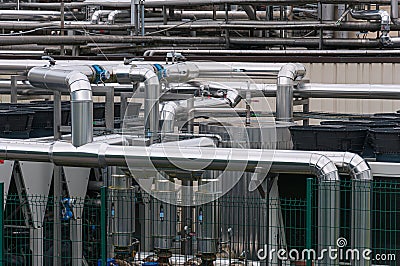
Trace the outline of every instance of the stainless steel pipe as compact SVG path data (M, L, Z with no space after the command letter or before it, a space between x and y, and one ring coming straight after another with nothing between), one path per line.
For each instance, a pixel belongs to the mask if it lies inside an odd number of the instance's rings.
M293 94L294 84L296 80L300 80L305 76L306 72L304 65L298 64L289 63L282 67L278 74L277 83L276 106L276 117L277 121L291 122L293 118Z
M77 147L93 141L93 106L91 85L87 76L79 72L71 70L64 70L54 69L47 67L35 67L30 70L28 74L28 81L34 86L39 88L59 91L64 92L66 91L70 93L71 101L71 114L72 136L72 142L75 147Z

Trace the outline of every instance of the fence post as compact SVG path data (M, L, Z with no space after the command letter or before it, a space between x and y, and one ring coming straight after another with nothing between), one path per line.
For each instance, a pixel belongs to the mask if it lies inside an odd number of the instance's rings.
M312 188L313 182L313 178L307 178L306 200L306 249L310 250L312 247L312 192L313 194ZM312 264L312 259L307 259L307 266L311 266Z
M102 266L106 266L107 264L107 187L105 186L101 188L101 264Z

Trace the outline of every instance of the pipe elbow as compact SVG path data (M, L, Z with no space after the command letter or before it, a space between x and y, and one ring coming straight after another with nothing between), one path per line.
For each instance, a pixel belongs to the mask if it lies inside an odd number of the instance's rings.
M280 70L278 74L278 85L293 85L293 84L295 80L302 79L306 74L306 69L304 65L299 63L288 63L290 64L285 64Z
M107 18L108 25L109 24L113 24L115 23L115 19L117 15L121 13L120 11L116 10L111 12L110 12Z
M102 11L98 10L94 12L91 18L91 23L94 24L98 24L101 12Z
M317 176L320 181L325 182L335 182L339 181L339 176L337 168L332 160L330 160L327 156L320 154L314 153L310 155L310 160L309 164L313 173Z
M71 71L67 76L66 75L65 82L69 89L71 98L71 101L79 102L80 101L92 101L92 91L90 82L86 75L80 72L75 71Z
M368 164L362 157L357 154L346 152L343 157L343 165L347 168L348 172L353 178L353 180L364 181L372 181L373 179L372 175L371 170Z
M162 106L160 117L161 122L162 121L171 121L175 119L175 116L177 112L178 107L179 107L177 103L173 101L170 101L166 103Z

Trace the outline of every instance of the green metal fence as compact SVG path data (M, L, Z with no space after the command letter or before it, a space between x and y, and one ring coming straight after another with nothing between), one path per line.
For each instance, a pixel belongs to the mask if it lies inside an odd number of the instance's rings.
M156 226L168 224L171 233L170 262L176 265L199 260L201 236L200 231L207 226L215 231L213 242L216 248L216 264L221 265L253 263L267 262L271 265L315 265L317 261L302 256L303 250L315 250L317 255L321 248L318 235L320 231L320 219L319 192L324 189L335 189L339 191L340 205L336 211L340 218L337 224L332 223L324 230L338 229L338 237L348 243L333 244L341 253L336 261L344 265L353 262L346 255L354 246L354 231L367 229L355 227L354 217L370 217L370 245L357 247L361 249L371 248L372 265L398 265L397 259L400 255L400 181L379 179L370 184L359 185L355 190L353 181L344 179L339 185L321 184L309 177L300 196L291 198L285 197L271 199L269 203L259 196L233 196L229 194L210 204L215 212L212 219L208 219L207 206L191 208L170 208L148 195L137 190L131 190L132 195L124 195L125 208L133 207L134 219L118 218L115 195L107 188L102 188L98 198L75 199L72 210L74 217L63 221L59 224L62 231L60 242L54 241L54 216L59 214L54 213L55 202L63 210L61 199L12 195L7 195L5 205L0 202L3 211L0 211L0 258L2 265L53 265L54 257L59 257L62 265L80 265L82 259L88 265L106 265L109 257L118 257L121 263L135 263L160 259L155 248ZM115 245L117 239L126 235L114 232L119 219L125 223L134 223L132 234L132 247L127 256L121 253L122 248ZM357 196L364 197L365 188L369 188L371 199L371 211L360 209L355 212L353 202ZM73 232L78 232L82 226L82 237L78 242ZM61 242L60 254L54 254L54 246ZM270 255L272 250L273 259L263 256L262 248ZM40 213L44 214L42 221L36 220ZM287 253L278 255L279 249L284 249ZM77 247L82 247L81 253L76 254ZM163 239L170 239L166 235Z

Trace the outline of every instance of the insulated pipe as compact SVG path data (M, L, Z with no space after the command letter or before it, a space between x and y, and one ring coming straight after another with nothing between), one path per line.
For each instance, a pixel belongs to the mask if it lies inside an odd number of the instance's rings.
M72 136L72 144L76 147L92 142L93 138L93 106L91 85L87 76L79 72L71 70L59 70L46 67L35 67L30 70L28 74L28 81L34 86L39 88L59 91L64 92L66 91L70 93L71 103L71 114Z
M137 44L148 43L159 44L157 43L170 44L189 44L193 45L198 44L206 44L225 45L226 38L217 36L215 37L193 37L177 38L174 36L86 36L82 35L68 36L55 36L49 35L47 36L3 36L0 39L0 45L29 44L44 44L57 45L61 44L68 45L94 43L133 43ZM237 45L271 46L284 45L291 47L318 47L320 40L317 38L269 38L247 37L229 37L230 44ZM324 39L324 46L328 47L357 48L377 48L382 46L380 40L372 39L347 39L343 40L337 39ZM398 47L400 43L394 43L392 47Z
M305 66L301 64L288 63L282 67L278 74L277 83L276 106L276 117L277 121L291 122L293 118L293 95L294 83L296 80L300 80L305 76L306 72Z
M400 99L400 85L366 84L322 84L312 83L310 84L302 84L298 85L294 91L294 95L297 97L312 98L347 98L370 99Z
M58 11L43 11L23 10L0 10L0 19L15 19L13 20L20 19L37 19L37 18L49 20L53 18L60 18L61 13Z
M110 24L115 24L115 19L119 16L123 15L127 15L130 14L125 11L119 10L115 10L111 12L110 12L107 19L107 23Z
M113 146L105 144L91 143L78 147L63 142L43 143L30 143L28 146L26 142L0 142L0 159L9 160L26 160L38 162L52 162L57 165L64 166L87 167L101 168L108 166L120 166L125 167L130 164L138 168L149 169L156 167L162 169L176 169L176 164L187 170L196 170L200 169L209 170L242 171L252 172L260 170L260 165L271 165L271 173L296 173L316 175L319 180L321 187L325 188L320 191L319 196L320 200L319 205L320 213L319 228L324 229L319 231L319 248L334 246L339 235L338 227L334 226L339 219L338 189L326 189L326 185L338 186L339 178L336 166L328 157L314 152L298 151L216 148L192 147L167 148L154 146L148 147L136 146L132 147L120 146Z
M392 21L394 24L398 24L399 23L398 18L399 20L399 4L398 0L391 0L391 17Z
M327 84L311 83L309 84L300 84L296 86L293 92L294 97L309 98L338 98L361 99L400 99L400 85L367 84ZM274 84L251 84L250 90L252 94L259 96L262 95L266 97L275 97L277 94L277 86ZM237 86L239 91L243 93L239 88L243 87L243 83L235 85L234 83L227 83L228 86L235 87Z
M151 140L157 139L158 135L159 125L159 107L160 89L160 85L158 77L154 70L141 67L130 66L128 67L121 67L116 70L116 76L119 83L123 84L127 84L137 82L144 82L145 86L144 117L145 115L145 136L151 138Z
M106 16L112 12L111 10L98 10L94 12L91 18L91 23L93 24L97 24L102 20L100 19L104 16Z
M161 94L159 77L168 82L168 81L185 82L198 76L198 69L196 65L192 63L184 63L180 64L176 64L160 70L156 75L155 70L156 66L148 65L142 65L141 67L129 66L118 67L115 71L115 75L119 83L124 84L128 84L134 82L144 82L145 86L145 101L144 105L145 119L145 133L146 137L150 137L152 140L157 139L159 127L159 101ZM157 67L161 67L159 64Z
M391 45L392 43L391 39L389 35L390 29L390 20L391 22L390 16L387 11L383 10L350 10L350 13L352 17L356 19L375 20L380 20L381 22L381 28L382 34L380 37L380 39L383 45Z
M183 113L187 108L187 100L182 100L180 101L169 101L161 105L160 120L162 123L162 129L161 129L163 133L170 133L174 132L175 121L176 117L179 113ZM194 108L205 107L214 107L213 110L218 111L217 107L226 107L229 102L225 99L208 98L206 99L197 98L194 103ZM235 109L230 109L233 110ZM186 110L189 111L191 110Z
M361 157L359 155L347 152L343 153L337 152L325 152L324 155L325 155L334 162L339 171L346 172L350 175L352 182L351 232L351 247L360 251L361 252L367 249L372 249L372 233L371 235L372 227L371 215L372 205L372 184L373 178L370 167L365 160ZM353 260L351 265L362 266L367 266L371 265L371 261L366 259L362 256L360 256L360 260Z

